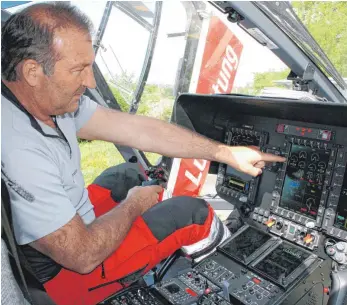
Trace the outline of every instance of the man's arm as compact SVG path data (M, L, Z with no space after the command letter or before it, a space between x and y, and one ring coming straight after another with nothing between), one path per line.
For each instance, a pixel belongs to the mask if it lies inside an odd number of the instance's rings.
M162 189L158 186L149 186L147 187L136 187L130 190L127 198L124 202L96 220L88 226L85 226L80 216L76 215L71 221L56 231L31 243L30 245L66 268L82 274L88 273L92 271L117 249L127 234L132 224L136 218L156 203L158 202L158 194Z
M263 153L254 148L238 147L230 147L221 143L211 140L196 133L178 126L160 120L138 115L132 115L118 111L109 109L99 106L91 118L79 131L78 136L85 139L94 140L102 140L135 148L148 152L155 152L170 157L194 158L220 162L229 164L235 168L255 176L261 173L260 167L263 167L265 161L274 162L282 162L286 159L276 156Z

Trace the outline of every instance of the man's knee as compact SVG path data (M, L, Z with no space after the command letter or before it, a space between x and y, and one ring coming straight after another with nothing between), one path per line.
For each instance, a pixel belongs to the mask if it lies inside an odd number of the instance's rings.
M141 173L139 167L136 163L131 163L127 162L108 168L101 173L92 183L98 185L101 187L107 189L111 191L111 196L114 201L119 202L125 199L129 190L136 186L140 186L145 179Z
M142 215L142 217L156 238L161 241L178 230L194 225L205 225L207 220L212 212L205 200L183 196L181 197L175 197L159 203Z

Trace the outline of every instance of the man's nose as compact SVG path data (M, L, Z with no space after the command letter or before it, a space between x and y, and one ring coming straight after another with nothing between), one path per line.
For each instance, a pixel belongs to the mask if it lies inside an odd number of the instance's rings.
M84 76L85 76L83 80L83 86L87 87L88 88L92 89L96 88L96 81L94 75L93 69L92 66L90 68L89 66L87 70L86 68L86 72Z

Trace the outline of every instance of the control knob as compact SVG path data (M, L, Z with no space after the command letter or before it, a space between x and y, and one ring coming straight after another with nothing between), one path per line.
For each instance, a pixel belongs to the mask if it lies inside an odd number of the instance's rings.
M306 232L302 231L301 231L299 235L301 240L303 240L305 238L306 234Z
M343 252L345 249L345 243L340 242L336 244L336 249L341 252Z
M338 263L342 264L344 262L345 256L343 253L336 253L334 257L334 260Z
M276 225L276 229L279 230L281 230L283 227L283 222L281 221L277 221Z
M327 253L329 256L333 256L336 252L336 249L332 246L330 246L326 248Z
M315 227L315 223L312 221L310 221L306 223L305 226L309 229L313 229Z

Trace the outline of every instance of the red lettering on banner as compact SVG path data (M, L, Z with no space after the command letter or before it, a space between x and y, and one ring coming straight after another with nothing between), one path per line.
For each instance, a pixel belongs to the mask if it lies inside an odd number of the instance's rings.
M203 57L196 93L210 94L231 93L238 66L243 47L242 43L238 39L223 22L217 17L212 17L210 21L210 25Z
M174 190L172 196L189 196L194 197L198 196L205 181L208 173L210 162L205 160L189 159L182 159L180 165L180 170L179 168L177 179Z
M238 39L223 22L217 16L211 18L204 51L196 92L202 94L231 93L243 47L242 43ZM195 197L198 196L205 182L209 170L210 162L205 160L189 159L182 159L179 163L179 169L175 169L177 175L172 175L172 185L166 197L183 195Z

